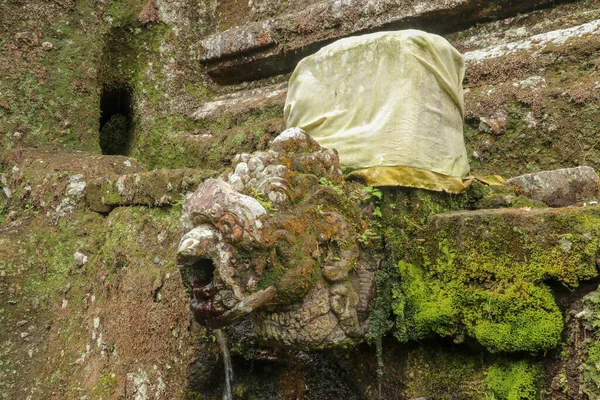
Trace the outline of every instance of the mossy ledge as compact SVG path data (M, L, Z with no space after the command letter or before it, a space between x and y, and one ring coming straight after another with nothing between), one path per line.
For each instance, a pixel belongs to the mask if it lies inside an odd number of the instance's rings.
M548 283L557 282L568 288L576 288L581 281L597 277L596 254L600 245L600 207L576 209L516 209L482 210L441 214L432 217L409 253L399 263L400 285L393 289L394 302L392 307L397 319L394 334L400 340L419 340L433 333L454 338L455 342L463 342L466 336L473 337L490 352L527 352L534 353L551 349L559 343L563 329L563 318Z

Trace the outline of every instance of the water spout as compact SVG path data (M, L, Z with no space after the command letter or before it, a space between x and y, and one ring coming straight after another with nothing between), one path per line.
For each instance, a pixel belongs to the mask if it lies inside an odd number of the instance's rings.
M223 359L225 371L225 389L223 395L223 400L233 400L232 393L231 385L233 378L233 372L229 350L226 337L224 333L221 329L216 329L215 333L223 355Z

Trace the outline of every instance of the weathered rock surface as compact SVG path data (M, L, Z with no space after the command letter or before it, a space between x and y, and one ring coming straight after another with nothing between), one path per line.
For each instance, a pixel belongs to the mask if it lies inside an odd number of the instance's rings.
M518 41L499 44L485 48L471 51L465 54L465 61L468 62L478 63L486 60L500 57L515 53L526 51L531 51L535 54L539 54L542 50L551 46L564 45L567 40L587 36L595 36L600 35L600 20L595 20L590 22L583 24L534 35L525 39ZM523 83L524 87L531 87L536 81L528 81Z
M584 37L588 38L600 35L600 19L562 29L558 29L535 34L525 30L524 37L519 40L513 40L518 37L505 34L502 39L491 41L489 47L470 49L477 46L469 41L455 43L464 49L464 57L467 67L479 64L478 69L483 69L487 62L509 55L518 55L528 53L539 55L546 54L564 47L568 47L571 40ZM215 120L225 113L235 116L263 107L267 107L277 104L283 105L288 84L282 83L274 86L260 89L240 90L234 94L224 95L204 105L193 112L192 117L199 120ZM501 135L506 130L508 117L505 111L499 110L490 115L479 117L482 123L480 129ZM531 89L530 85L533 81L525 79L519 86L523 89ZM298 57L288 69L292 70L300 59ZM478 42L485 42L486 37L477 37Z
M488 133L492 133L496 135L500 135L505 133L508 122L508 115L503 111L496 111L492 116L486 117L480 117L479 129L484 132Z
M144 205L151 206L162 206L172 204L180 200L182 195L206 179L214 175L213 171L189 169L173 169L171 170L157 170L148 172L120 175L113 175L101 178L97 178L89 183L86 192L86 199L92 210L99 212L108 212L113 208L119 206Z
M552 207L562 207L583 202L585 200L598 200L600 195L599 178L597 174L593 168L582 166L583 167L561 169L549 171L543 171L512 178L507 180L506 184L520 188L527 196L535 200L541 201Z
M197 350L209 359L205 366L217 359L210 349L216 346L201 339L205 332L197 327L189 329L190 319L186 294L182 287L174 260L177 247L180 208L119 207L106 217L88 210L83 201L74 204L72 211L57 219L35 202L33 208L23 206L33 199L11 203L9 210L14 216L0 223L0 306L2 317L0 366L0 398L19 398L27 387L26 396L45 398L80 398L82 391L99 393L104 397L143 398L141 393L150 398L185 398L188 366ZM48 174L48 186L43 193L50 194L54 182L62 197L72 171L82 172L76 164L77 156L70 164L56 171L38 168L37 173ZM57 370L64 374L60 386L51 378ZM80 161L87 164L88 172L94 168L92 159L81 156ZM69 171L64 179L52 180L52 174ZM105 156L106 168L110 163L124 159ZM72 156L58 151L53 156L58 158ZM21 170L31 172L37 161L33 160L29 167ZM162 262L157 264L153 262L158 256ZM88 379L85 389L80 384ZM50 155L43 159L50 164ZM86 174L86 181L94 176Z

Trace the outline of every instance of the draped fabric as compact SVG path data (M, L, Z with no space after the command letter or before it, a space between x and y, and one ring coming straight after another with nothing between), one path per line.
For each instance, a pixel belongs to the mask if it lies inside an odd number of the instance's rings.
M343 167L374 185L401 185L457 193L469 187L471 180L462 129L464 107L462 83L464 75L464 62L461 54L442 37L415 30L391 32L382 32L342 39L303 59L297 66L290 79L284 113L287 127L300 127L312 136L321 146L337 149Z

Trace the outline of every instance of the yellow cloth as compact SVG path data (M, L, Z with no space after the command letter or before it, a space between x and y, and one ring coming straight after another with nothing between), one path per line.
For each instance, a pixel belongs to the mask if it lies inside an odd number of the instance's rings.
M506 181L502 176L498 175L490 175L486 176L474 175L475 179L481 182L490 186L503 186L505 185Z
M372 171L353 172L354 176L361 175L373 185L399 185L454 192L461 190L458 182L471 181L462 130L464 105L462 87L464 64L461 54L442 37L414 30L392 32L383 32L348 38L337 41L301 61L290 78L284 114L287 127L300 127L312 136L321 146L338 149L341 165L356 170L368 169ZM382 167L408 167L392 169Z
M359 178L369 185L378 186L401 186L421 188L436 191L445 191L451 193L459 193L469 188L474 179L473 177L468 177L464 178L448 176L431 171L427 171L409 167L373 167L354 171L347 176L349 178Z

